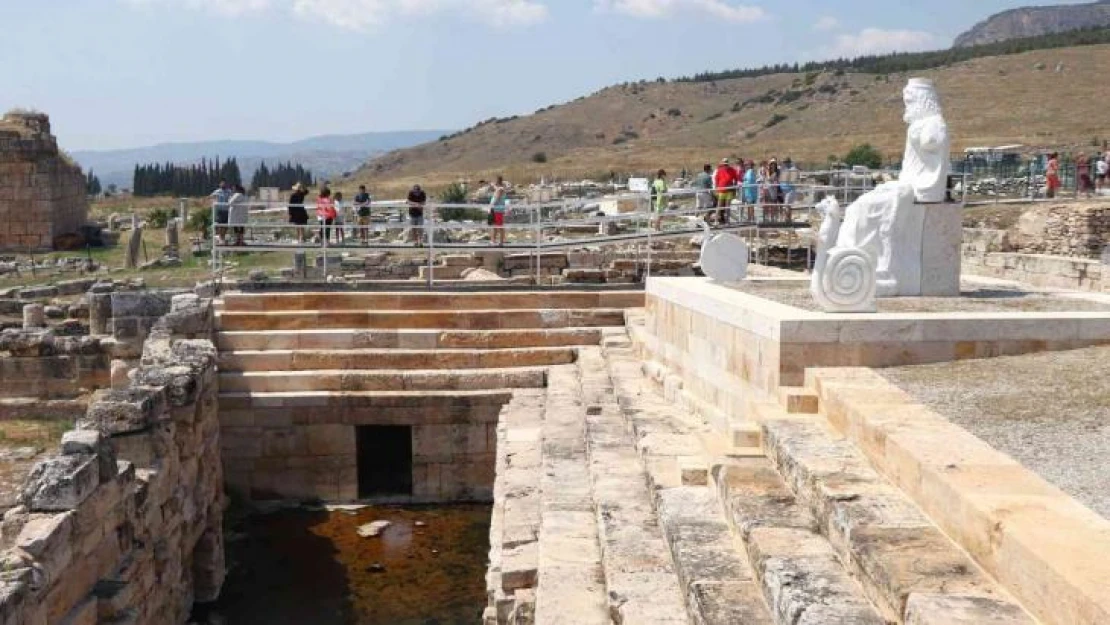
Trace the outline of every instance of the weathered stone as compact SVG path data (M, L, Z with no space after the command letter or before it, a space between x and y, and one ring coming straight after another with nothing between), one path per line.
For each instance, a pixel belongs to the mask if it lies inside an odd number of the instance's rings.
M157 419L162 418L166 410L166 394L159 389L131 387L122 391L112 390L103 390L96 393L91 401L87 414L81 422L83 426L98 430L110 436L144 431L149 429Z
M28 304L23 307L23 329L30 330L45 327L45 320L44 305L35 303L33 304Z
M99 483L99 463L95 455L67 455L47 459L36 464L26 480L22 496L23 502L32 512L49 512L73 510L90 495Z

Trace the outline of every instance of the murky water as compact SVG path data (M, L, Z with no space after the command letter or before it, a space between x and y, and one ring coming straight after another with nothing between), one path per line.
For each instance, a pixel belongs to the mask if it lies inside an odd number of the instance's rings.
M486 601L484 577L487 557L490 508L487 504L399 508L377 506L353 512L293 510L249 518L229 533L228 553L229 573L220 601L209 609L230 625L471 625L479 622ZM393 522L379 537L364 538L357 535L358 526L380 520Z

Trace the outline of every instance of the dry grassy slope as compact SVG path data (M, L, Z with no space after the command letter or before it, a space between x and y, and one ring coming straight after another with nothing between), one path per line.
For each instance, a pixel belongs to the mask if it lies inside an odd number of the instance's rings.
M392 152L369 162L347 184L367 182L379 189L397 189L417 181L434 186L466 176L480 177L502 172L517 183L544 175L571 178L602 172L692 168L725 155L793 157L804 162L823 162L831 155L841 155L858 143L871 142L892 159L900 155L904 134L900 92L908 75L877 76L864 74L835 75L825 72L807 87L805 75L788 74L706 83L649 84L634 90L616 86L537 114L502 123L486 124L456 138ZM1110 46L1089 46L979 59L947 68L913 73L937 80L957 150L976 145L1019 143L1036 146L1088 145L1094 136L1110 138L1110 82L1106 78ZM815 92L790 103L749 104L734 112L733 106L774 91L810 89ZM624 131L633 131L640 137L615 146L612 142ZM549 159L544 165L531 162L532 154L543 151ZM774 115L785 115L786 120L770 128L764 127ZM835 93L820 93L820 87L835 88ZM681 111L680 117L668 114L670 108ZM1053 71L1062 62L1062 72Z

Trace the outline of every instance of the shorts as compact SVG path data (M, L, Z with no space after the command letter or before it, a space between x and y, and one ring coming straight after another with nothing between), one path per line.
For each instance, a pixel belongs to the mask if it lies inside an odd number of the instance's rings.
M300 226L308 225L308 215L306 209L302 206L288 207L289 223Z
M698 192L696 196L696 208L700 210L715 208L713 198L710 192Z
M734 191L717 191L718 205L726 206L730 204L735 199L736 195Z
M504 212L493 211L492 216L493 220L492 225L496 227L502 227L504 224L504 220L505 216Z
M357 216L357 225L362 226L367 226L371 224L371 216Z
M420 226L424 225L424 217L423 213L419 214L410 213L409 218L411 226Z
M215 216L215 223L220 225L224 225L228 224L229 220L230 210L229 208L217 208Z

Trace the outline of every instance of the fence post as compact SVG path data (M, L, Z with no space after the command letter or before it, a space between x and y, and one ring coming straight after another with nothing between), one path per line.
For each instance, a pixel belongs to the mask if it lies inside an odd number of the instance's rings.
M434 247L435 243L434 239L435 229L434 225L436 210L434 205L428 207L427 215L422 228L423 229L422 236L426 237L427 243L427 285L430 291L434 286Z
M323 277L325 282L327 282L329 266L328 252L330 235L330 230L325 220L322 228L323 242L323 260L322 264L323 268Z

